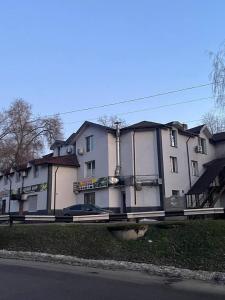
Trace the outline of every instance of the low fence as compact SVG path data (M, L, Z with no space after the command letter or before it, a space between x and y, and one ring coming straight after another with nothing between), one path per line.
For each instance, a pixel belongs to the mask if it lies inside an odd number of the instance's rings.
M135 220L137 221L141 219L159 219L163 220L170 217L180 217L212 215L216 215L225 216L225 208L203 208L201 209L186 209L178 211L157 211L139 212L135 212L120 214L108 214L108 213L92 215L68 216L43 215L22 215L24 216L18 215L0 215L0 222L9 222L12 226L13 222L19 221L25 223L45 223L66 222L70 223L89 222L97 222L101 221L105 222L116 221L124 221Z

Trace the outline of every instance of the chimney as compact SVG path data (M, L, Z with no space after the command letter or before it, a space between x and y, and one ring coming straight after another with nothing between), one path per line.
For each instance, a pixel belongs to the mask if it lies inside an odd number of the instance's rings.
M183 130L187 130L188 129L188 125L184 123L182 124Z

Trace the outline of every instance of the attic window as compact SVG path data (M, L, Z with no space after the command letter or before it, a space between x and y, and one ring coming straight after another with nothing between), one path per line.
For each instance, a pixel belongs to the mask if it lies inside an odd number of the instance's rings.
M93 151L94 145L93 135L86 137L86 152L90 152Z
M177 131L172 129L170 132L170 143L172 147L177 147Z

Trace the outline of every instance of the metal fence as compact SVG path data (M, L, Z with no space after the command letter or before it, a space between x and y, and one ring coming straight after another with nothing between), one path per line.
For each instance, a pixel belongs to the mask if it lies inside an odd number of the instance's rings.
M55 223L66 222L70 223L91 222L102 222L125 221L134 220L138 221L142 219L157 219L164 220L165 218L176 217L202 216L207 216L211 215L213 216L218 215L224 218L225 214L225 208L203 208L201 209L186 209L178 211L155 211L139 212L135 212L120 214L108 214L108 213L93 215L67 216L45 215L0 215L0 222L7 222L12 226L14 222L33 223Z

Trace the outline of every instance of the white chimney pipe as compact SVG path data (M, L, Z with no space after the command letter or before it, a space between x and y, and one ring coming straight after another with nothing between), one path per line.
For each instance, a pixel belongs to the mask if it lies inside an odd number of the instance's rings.
M120 123L122 122L115 122L116 128L116 163L115 176L120 176L121 168L120 150Z

